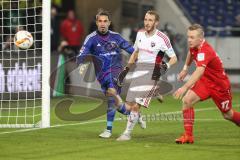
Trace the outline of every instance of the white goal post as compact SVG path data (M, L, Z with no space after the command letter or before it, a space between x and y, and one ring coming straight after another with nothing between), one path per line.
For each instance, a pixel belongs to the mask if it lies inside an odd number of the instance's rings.
M50 27L50 21L51 17L50 16L51 0L43 0L42 13L43 11L42 19L43 17L43 35L42 58L42 62L43 66L42 71L43 72L42 77L42 122L41 127L44 128L50 127L50 84L49 86L50 70L50 47L51 42L50 39L50 32L51 34Z
M49 85L50 69L50 16L51 0L1 0L0 3L0 128L28 128L37 127L46 128L50 127L50 87ZM15 33L20 30L26 30L32 34L34 41L33 46L25 50L20 49L15 46L13 41Z

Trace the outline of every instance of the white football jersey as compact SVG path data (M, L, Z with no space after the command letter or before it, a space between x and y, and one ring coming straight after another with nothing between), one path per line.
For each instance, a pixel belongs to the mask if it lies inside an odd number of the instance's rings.
M145 30L142 30L138 31L136 39L134 46L135 50L137 50L139 51L138 56L138 63L155 63L156 58L159 52L161 51L167 54L167 56L171 58L171 57L175 56L175 53L172 47L169 39L165 34L158 30L155 31L154 35L148 37L146 34Z

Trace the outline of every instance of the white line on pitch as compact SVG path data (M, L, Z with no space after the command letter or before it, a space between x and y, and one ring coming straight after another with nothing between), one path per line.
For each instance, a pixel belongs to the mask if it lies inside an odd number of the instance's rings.
M90 121L75 123L65 124L59 124L51 126L50 127L50 128L54 128L68 126L82 125L87 124L92 124L97 123L106 122L105 118L104 120L100 120ZM23 129L12 131L0 132L0 135L8 134L13 133L18 133L31 131L43 129L49 129L47 128L31 128L27 129ZM211 108L195 109L195 112L198 112L210 110L215 110L216 108L211 107ZM164 113L163 111L163 114L178 114L183 112L181 111L178 111L174 112L166 112ZM240 107L240 104L234 104L236 105L232 105L235 107ZM121 118L116 118L115 121L119 121L123 119ZM201 119L203 120L207 121L211 119ZM214 119L217 120L222 120L220 119ZM196 120L200 120L200 119L196 119Z

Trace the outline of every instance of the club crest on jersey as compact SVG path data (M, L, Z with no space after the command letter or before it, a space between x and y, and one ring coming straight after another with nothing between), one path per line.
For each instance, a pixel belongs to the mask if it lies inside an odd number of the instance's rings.
M118 46L116 42L112 41L108 42L104 45L105 50L107 51L111 51L116 50L114 49L118 47Z
M151 47L155 47L156 43L155 45L155 42L151 42Z
M205 59L205 53L198 53L197 56L197 60L200 61L204 61Z

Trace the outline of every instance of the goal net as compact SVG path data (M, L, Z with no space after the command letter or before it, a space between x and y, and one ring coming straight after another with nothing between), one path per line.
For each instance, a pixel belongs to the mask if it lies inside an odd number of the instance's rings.
M0 128L18 128L41 127L49 127L50 125L49 119L50 115L49 113L50 91L48 81L50 69L50 1L46 0L0 0L0 69ZM32 34L34 41L33 45L27 50L18 49L14 44L14 35L20 30L26 30Z

